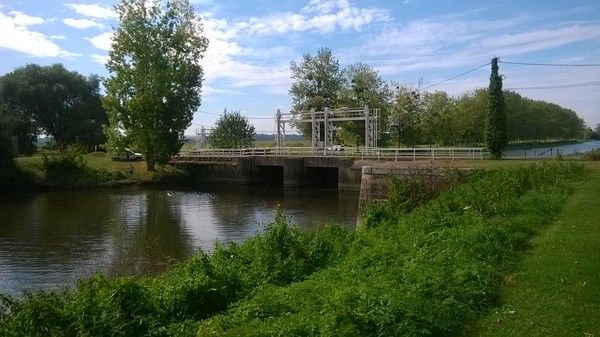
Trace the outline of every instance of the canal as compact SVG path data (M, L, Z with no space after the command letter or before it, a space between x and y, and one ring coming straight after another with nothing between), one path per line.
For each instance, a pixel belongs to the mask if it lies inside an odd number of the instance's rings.
M72 286L78 279L102 272L111 275L151 275L164 270L171 264L185 259L199 250L210 251L216 241L239 243L263 231L273 219L275 207L280 204L290 222L302 229L312 229L328 223L337 223L350 228L355 226L358 200L358 192L340 192L335 188L285 188L276 186L215 186L192 191L145 189L74 191L0 196L0 292L18 296L24 290L30 291L56 289Z

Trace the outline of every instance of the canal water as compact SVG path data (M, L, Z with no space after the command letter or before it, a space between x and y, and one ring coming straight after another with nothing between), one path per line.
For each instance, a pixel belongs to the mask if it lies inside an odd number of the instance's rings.
M301 188L285 189L281 186L219 186L196 191L144 189L76 191L0 196L0 292L18 296L23 291L58 289L72 286L79 279L99 271L113 275L152 274L162 271L171 263L185 259L200 249L210 251L216 241L239 243L263 231L274 218L275 208L280 205L290 222L302 229L313 229L328 223L337 223L352 229L355 225L359 193L341 192L334 188Z
M503 156L507 158L529 158L533 159L538 158L546 158L559 155L566 156L584 154L600 148L600 141L595 140L593 141L589 141L582 143L569 144L557 146L538 147L518 149L512 149L503 151Z

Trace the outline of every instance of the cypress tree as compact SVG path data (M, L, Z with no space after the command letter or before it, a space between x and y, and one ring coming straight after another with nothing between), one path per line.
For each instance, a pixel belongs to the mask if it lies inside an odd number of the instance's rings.
M493 159L500 159L502 154L502 150L505 146L507 142L506 123L506 118L504 108L504 100L502 88L502 78L498 72L498 57L492 58L491 67L490 83L488 91L489 100L488 109L485 127L485 139L486 145Z

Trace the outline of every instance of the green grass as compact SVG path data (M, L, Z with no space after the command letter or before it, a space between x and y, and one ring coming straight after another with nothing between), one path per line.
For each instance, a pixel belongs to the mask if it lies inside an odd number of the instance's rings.
M596 170L587 180L578 184L573 195L569 198L562 211L549 229L533 240L533 249L529 252L516 273L507 276L501 299L502 305L478 324L478 330L470 335L483 337L522 336L600 336L600 207L600 171Z
M472 172L465 182L436 196L428 191L423 182L397 180L388 204L369 209L364 226L355 232L331 226L314 232L303 232L288 226L280 216L263 234L240 245L218 246L213 255L199 254L168 272L155 277L122 278L110 279L100 276L82 282L72 291L31 294L21 299L0 298L0 336L391 336L451 336L462 332L500 303L505 285L522 266L521 261L533 238L551 236L563 214L565 202L576 203L586 201L582 209L596 207L588 199L567 199L572 191L586 186L580 179L595 179L588 192L597 190L598 178L584 177L582 165L558 162L549 164L485 171ZM593 313L598 307L586 296L597 294L597 287L591 284L591 293L571 293L588 299L581 312ZM575 264L588 272L596 267L593 257L588 261ZM565 274L565 280L573 280L572 271ZM586 251L595 245L585 243ZM576 234L576 229L564 234Z
M64 174L64 169L60 169L50 178L44 167L43 154L38 154L28 157L20 157L16 158L17 167L32 176L36 177L37 183L41 188L84 188L155 184L179 184L185 180L185 173L169 165L159 167L154 173L147 170L145 161L128 162L124 161L113 161L105 152L95 152L82 155L83 165L76 165L69 174ZM47 153L50 159L56 157L58 153ZM133 174L129 174L129 165L133 166Z

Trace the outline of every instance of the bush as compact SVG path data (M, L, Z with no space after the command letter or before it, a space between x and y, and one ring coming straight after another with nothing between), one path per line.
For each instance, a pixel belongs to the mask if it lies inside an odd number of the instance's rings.
M600 161L600 149L596 149L592 151L587 153L584 155L584 159L590 161Z

